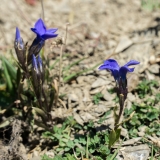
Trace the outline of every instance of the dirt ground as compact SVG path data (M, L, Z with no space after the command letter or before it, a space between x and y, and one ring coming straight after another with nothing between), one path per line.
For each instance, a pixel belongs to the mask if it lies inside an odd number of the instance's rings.
M62 118L72 115L80 125L91 120L95 121L99 118L101 114L107 111L116 104L112 101L116 97L105 90L114 87L114 78L106 71L99 71L98 66L106 59L111 57L112 58L117 59L120 64L124 64L132 59L139 61L140 65L136 66L134 74L128 76L129 91L135 89L140 80L144 77L150 80L159 80L160 68L159 64L160 60L160 10L153 11L151 12L143 9L140 0L130 1L126 0L49 0L44 0L44 20L48 28L58 28L58 33L60 38L64 39L66 24L68 24L68 33L66 45L64 49L64 54L70 54L70 59L64 58L62 66L65 67L73 62L85 58L79 64L70 69L68 75L74 73L87 70L86 72L74 78L67 83L63 82L59 92L68 95L64 101L64 105L67 109L67 111L63 108L53 109L52 116L56 116ZM35 0L30 4L33 1L18 0L1 0L0 9L0 54L10 58L9 51L11 48L13 50L13 44L15 36L15 27L19 27L24 41L31 44L35 35L29 30L39 18L43 16L41 1ZM60 47L55 47L53 46L55 38L46 42L45 49L45 56L50 56L50 64L54 63L60 52ZM99 92L104 93L104 99L97 105L93 104L92 97ZM129 106L137 98L130 92L125 106ZM113 116L111 116L109 120L104 123L110 124L112 128L114 124ZM58 75L58 69L53 70L53 74ZM34 157L37 153L34 154L30 152L29 156ZM29 141L36 140L35 135ZM26 147L27 151L32 149L30 147Z

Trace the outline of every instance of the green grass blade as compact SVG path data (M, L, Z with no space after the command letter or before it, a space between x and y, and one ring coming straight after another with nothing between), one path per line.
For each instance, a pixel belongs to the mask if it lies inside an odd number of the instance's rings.
M11 90L12 92L13 87L10 75L9 74L5 63L3 57L2 59L2 65L4 70L4 74L6 81L7 86L10 92Z
M49 67L50 69L50 70L55 68L55 66L58 62L59 64L60 59L58 57L53 64ZM63 54L63 59L65 57L69 57L69 54L65 54L64 56Z
M73 78L78 76L82 74L90 71L93 70L101 64L103 62L101 62L97 64L91 68L87 69L86 70L75 73L71 74L68 76L64 76L64 82L67 82Z
M110 160L114 160L114 159L118 153L118 152L121 147L124 140L125 139L123 139L119 146L114 153L110 159Z
M13 80L16 80L16 70L14 66L4 57L2 57L2 59L4 62L10 76Z
M86 57L81 59L80 59L72 63L63 69L63 71L67 71L68 70L75 65L76 65L82 61L88 57Z

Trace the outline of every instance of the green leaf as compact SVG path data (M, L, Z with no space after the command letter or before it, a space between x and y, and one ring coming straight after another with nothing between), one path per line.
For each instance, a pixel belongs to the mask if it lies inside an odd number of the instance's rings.
M103 62L101 62L92 67L88 69L85 69L85 70L74 73L70 74L71 75L64 76L63 81L66 82L70 81L71 79L80 75L82 75L82 74L93 70L101 64Z
M62 135L60 135L56 133L56 134L53 135L59 140L62 138Z
M52 160L54 159L49 157L45 154L43 155L41 160Z
M18 66L16 78L17 87L19 85L21 78L21 71L19 67Z
M95 151L95 149L94 148L90 148L89 151L90 153L94 153Z
M0 84L0 91L5 91L6 89L6 84L4 83L2 84Z
M69 140L66 144L69 148L73 148L74 146L74 142L71 140Z
M36 107L32 107L32 108L35 112L46 120L47 120L47 116L45 112L41 109Z
M64 142L60 141L59 144L60 148L61 147L67 146L66 145Z
M116 141L118 141L120 137L121 129L116 129Z
M100 123L100 124L107 119L107 116L111 114L111 110L108 110L105 114L104 116L99 119L98 123Z
M49 130L45 124L37 120L34 120L35 124L36 125L43 128L47 130Z
M68 134L64 134L63 137L67 139L70 139L70 136Z
M21 97L23 101L28 101L28 97L22 94L20 94Z
M52 133L48 131L47 131L43 133L42 132L42 137L47 138L51 138L49 139L55 140L55 138L53 134L54 133Z
M66 152L70 150L72 148L66 147L64 149L65 153Z
M3 57L2 59L2 64L4 71L5 78L7 83L7 88L8 86L9 91L12 91L13 87L10 75L9 74L5 63Z
M57 148L56 151L59 152L65 150L62 148ZM58 160L59 160L59 159L58 158Z
M2 59L4 62L7 68L8 72L10 76L13 80L16 80L16 73L17 75L15 67L10 63L12 62L10 62L4 57L2 57Z
M85 59L87 58L85 57L81 59L80 59L75 62L74 62L66 67L62 69L64 70L63 71L71 70L70 69L70 68L76 65Z
M109 139L109 147L110 149L112 145L113 146L115 142L119 140L120 136L121 129L115 129L117 130L113 130L110 132Z
M60 128L59 128L56 126L54 126L53 129L54 133L58 133L58 132Z
M75 157L67 153L66 156L67 156L67 160L77 160L74 158Z
M6 127L7 126L11 124L12 121L13 123L14 117L13 116L11 117L6 118L3 122L0 123L0 128Z
M69 139L67 138L62 138L61 141L65 143L67 143Z
M109 136L108 135L109 134L105 135L104 140L105 138L105 144L108 144L109 140Z
M111 146L115 143L116 139L116 132L113 130L112 130L109 135L109 148L111 148Z

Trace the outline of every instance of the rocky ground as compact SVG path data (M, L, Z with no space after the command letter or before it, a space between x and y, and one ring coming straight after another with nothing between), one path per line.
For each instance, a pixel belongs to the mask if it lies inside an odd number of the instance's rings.
M64 40L66 24L69 24L66 45L64 48L62 68L64 68L69 65L73 66L63 71L63 76L62 85L60 89L60 94L64 94L66 95L63 101L63 107L54 108L51 114L56 117L61 118L73 116L78 123L82 125L87 122L91 121L98 122L99 117L116 105L113 100L116 96L116 94L111 94L108 90L114 87L115 83L109 72L105 71L99 71L98 67L105 59L114 58L122 65L132 59L139 61L141 65L137 65L133 74L128 74L128 85L129 91L128 98L126 102L126 107L130 107L132 103L141 101L133 91L144 77L149 80L155 80L159 81L160 67L160 10L150 11L143 9L140 0L129 1L125 0L101 0L97 1L93 0L44 0L44 20L48 28L58 28L59 37ZM43 17L41 2L37 0L30 3L32 1L16 0L1 0L0 11L1 9L0 20L0 55L5 55L6 57L10 57L9 50L13 48L13 44L15 33L15 27L18 26L21 31L21 34L25 42L31 43L34 37L34 36L30 29L38 18ZM55 45L55 39L46 41L45 50L45 56L50 56L50 63L53 65L60 53L60 47ZM103 97L98 104L93 103L93 98L97 93L102 93ZM104 123L106 125L110 125L112 129L114 125L113 113L109 117ZM38 151L34 149L28 153L28 157L34 157ZM126 141L130 144L130 151L135 149L131 146L139 141L135 139L130 142ZM144 153L148 151L148 148L145 144L141 144L139 150L144 149ZM52 71L52 74L57 75L59 71L57 64ZM127 130L123 129L122 136L127 135ZM32 150L29 146L26 145L26 150ZM125 154L126 150L123 150L120 154ZM73 74L77 74L74 77L68 77ZM156 91L157 93L160 91L159 86ZM64 56L69 55L68 58Z

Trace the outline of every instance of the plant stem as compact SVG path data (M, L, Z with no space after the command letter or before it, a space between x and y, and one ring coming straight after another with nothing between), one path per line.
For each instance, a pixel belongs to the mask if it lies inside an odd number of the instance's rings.
M115 124L115 129L119 128L118 127L117 124L119 124L120 119L123 112L124 104L124 96L125 95L121 94L120 93L119 98L120 110L118 116L118 117Z
M44 99L45 104L46 106L46 110L48 118L48 120L51 120L51 118L50 114L49 114L51 110L48 104L47 98L44 91L43 86L42 88L42 92Z
M66 30L64 42L61 46L60 54L59 67L59 82L58 87L56 100L55 104L57 107L57 104L59 93L60 86L61 80L62 64L63 50L63 48L66 44L67 37L68 27L69 24L66 24Z
M88 160L88 132L87 134L87 138L86 151L86 157Z
M42 13L42 17L43 21L45 21L44 18L45 17L44 13L44 9L43 0L41 0Z

